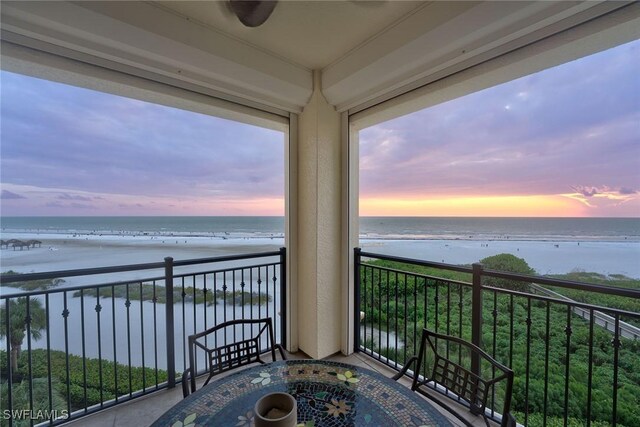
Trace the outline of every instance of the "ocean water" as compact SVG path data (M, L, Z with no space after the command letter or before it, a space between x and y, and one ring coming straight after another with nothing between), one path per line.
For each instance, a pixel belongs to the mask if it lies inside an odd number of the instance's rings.
M210 217L188 216L172 217L148 216L95 217L0 217L0 227L3 233L36 233L59 234L100 235L151 235L174 236L216 236L220 235L236 237L268 237L284 235L284 217Z
M360 239L434 240L487 240L550 241L640 241L640 218L467 218L423 217L365 217L360 220Z
M640 218L460 218L430 217L361 217L360 222L360 239L427 240L488 240L547 241L640 241ZM242 238L284 237L284 217L134 217L0 217L1 233L31 233L97 235L152 235L193 237L198 236L224 236Z

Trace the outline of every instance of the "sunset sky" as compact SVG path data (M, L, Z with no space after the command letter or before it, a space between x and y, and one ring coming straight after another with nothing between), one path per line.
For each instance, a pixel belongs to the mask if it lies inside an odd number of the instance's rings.
M640 40L610 50L479 92L366 129L360 133L360 209L362 215L510 216L640 217Z
M472 216L640 216L640 40L565 65L532 75L363 130L360 135L360 206L362 215ZM1 214L5 216L40 215L284 215L284 137L282 133L198 114L9 73L1 71L1 137L0 154Z
M284 133L204 115L4 72L2 76L2 140L1 151L2 215L230 215L284 215Z

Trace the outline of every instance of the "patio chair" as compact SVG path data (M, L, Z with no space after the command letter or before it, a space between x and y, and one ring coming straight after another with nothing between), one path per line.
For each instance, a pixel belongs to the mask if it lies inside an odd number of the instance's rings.
M515 418L511 415L510 411L513 383L513 371L498 362L477 346L459 338L437 333L424 328L418 355L408 359L403 368L393 379L397 380L406 374L412 364L416 365L413 375L412 390L434 401L450 412L468 426L473 425L457 409L447 403L447 398L469 408L472 414L483 416L486 425L489 427L489 419L487 415L493 416L495 407L502 403L501 422L502 427L516 426ZM491 409L487 409L487 399L491 397ZM476 363L476 369L470 368Z
M276 361L276 348L284 361L286 356L281 345L275 343L271 317L261 319L242 319L225 322L201 332L188 337L189 361L189 368L183 372L181 383L184 397L195 391L197 370L196 361L196 350L203 354L207 363L208 376L203 385L207 385L214 376L236 368L254 363L267 363L261 359L261 355L270 352L272 360ZM209 347L212 343L216 347Z

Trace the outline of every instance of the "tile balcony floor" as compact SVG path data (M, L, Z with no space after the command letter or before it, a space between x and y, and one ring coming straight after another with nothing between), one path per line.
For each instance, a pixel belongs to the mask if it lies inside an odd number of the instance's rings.
M178 402L183 399L180 383L173 390L162 390L152 394L82 418L65 424L67 426L77 427L81 426L96 427L148 427L161 415ZM324 359L328 360L346 363L376 371L388 377L392 377L396 372L365 355L357 353L347 356L338 353ZM486 426L482 418L475 418L465 409L461 409L461 413L468 414L469 420L473 422L474 426ZM464 426L461 422L446 411L433 404L446 417L456 426ZM309 358L302 352L293 354L287 353L288 360ZM406 377L400 380L401 384L410 387L412 382ZM198 390L205 377L200 376L197 386Z

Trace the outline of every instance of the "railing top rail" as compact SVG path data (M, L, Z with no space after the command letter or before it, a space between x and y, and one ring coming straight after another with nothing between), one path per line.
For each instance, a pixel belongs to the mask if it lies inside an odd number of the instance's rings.
M410 258L394 256L361 251L360 253L361 257L372 258L415 265L422 266L467 273L472 274L472 268L444 263L433 262Z
M174 274L175 279L197 275L201 276L202 275L225 273L246 270L263 267L273 267L281 264L279 260L275 262L264 263L258 264L253 264L243 265L235 267L231 267L222 269L208 270L195 272Z
M434 281L445 282L450 284L468 286L472 286L472 283L452 279L444 278L436 276L413 272L409 272L395 268L387 267L372 265L367 265L368 268L395 273L399 273L416 277L434 280Z
M640 313L631 312L619 309L610 308L571 300L561 299L555 297L542 295L507 289L488 286L483 286L484 290L526 298L531 298L540 301L558 303L587 311L592 310L607 313L611 315L618 315L627 316L635 318L640 318ZM369 267L392 272L405 273L429 279L440 280L438 281L449 283L456 285L461 285L471 287L471 283L454 280L416 273L408 272L401 270L386 267L372 266L367 266ZM535 280L536 284L541 281ZM488 270L483 270L483 274ZM533 277L537 279L534 275Z
M247 254L235 255L222 256L206 258L193 259L177 261L173 262L174 267L210 263L214 263L228 261L232 261L256 258L262 258L267 257L278 256L282 253L279 251L272 251L268 252L252 253Z
M165 262L157 262L153 263L134 264L114 266L79 269L51 271L47 272L19 274L0 274L0 284L13 283L17 283L35 280L51 279L67 277L85 276L114 273L164 268Z
M13 293L0 295L0 299L4 300L7 299L12 299L24 297L34 297L54 294L59 293L72 292L86 290L84 291L91 290L108 288L128 285L133 286L141 284L145 282L151 282L164 280L165 276L157 276L159 277L121 281L117 281L92 285L81 285L65 287L58 287L47 289L39 289Z
M103 274L155 269L161 269L165 267L165 262L156 262L152 263L146 263L81 269L65 270L37 273L15 274L0 274L0 284L13 283L17 283L35 280L51 279L67 277L87 276ZM255 253L214 257L176 261L173 262L173 267L229 261L276 256L280 255L280 251L271 251L269 252Z
M534 300L560 304L587 311L602 312L612 315L616 315L627 316L640 319L640 313L632 312L625 310L589 304L567 299L561 299L557 297L548 296L502 288L487 286L483 286L483 290L525 298L530 298Z
M541 276L528 275L491 270L483 269L481 275L492 277L546 285L606 294L640 299L640 290L636 289L623 288L600 285ZM415 265L473 274L472 268L442 263L424 261L410 258L400 257L361 251L360 254L361 257L373 258Z
M640 290L593 284L562 279L551 278L542 276L529 275L503 272L501 271L482 269L482 275L485 276L507 279L559 287L607 294L612 295L628 297L640 299Z

